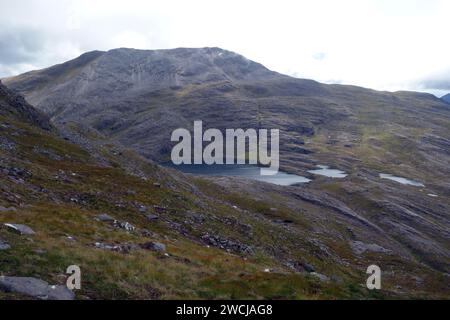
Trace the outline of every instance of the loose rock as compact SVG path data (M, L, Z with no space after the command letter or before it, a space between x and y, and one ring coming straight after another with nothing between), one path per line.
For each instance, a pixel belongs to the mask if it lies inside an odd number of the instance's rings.
M148 220L153 222L158 220L159 218L159 216L150 214L145 217L148 219Z
M35 233L31 228L25 225L19 224L15 224L5 223L5 228L6 226L8 230L18 233L22 235L34 235Z
M5 242L0 239L0 251L7 250L11 248L9 244Z
M165 252L166 251L166 247L164 244L156 242L149 242L147 243L141 245L141 246L143 249L155 251L161 252Z
M0 207L0 212L12 212L17 211L17 209L13 207L8 207L8 208L1 206Z
M112 222L116 221L116 220L107 214L103 214L105 213L98 215L97 218L99 221L104 222Z

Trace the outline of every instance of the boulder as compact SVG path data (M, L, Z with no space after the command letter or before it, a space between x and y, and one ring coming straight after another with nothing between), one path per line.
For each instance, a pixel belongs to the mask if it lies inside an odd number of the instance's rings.
M148 220L153 222L158 220L159 218L159 216L151 214L147 215L146 217Z
M325 282L331 280L327 276L316 272L312 272L309 274L319 279L320 281Z
M161 252L165 252L166 251L166 247L164 244L156 242L150 242L143 244L140 246L144 249Z
M104 213L99 215L98 214L97 218L99 221L104 222L112 222L116 221L116 220L107 214Z
M74 300L76 295L66 287L61 285L49 286L48 283L40 279L29 277L14 277L0 276L0 290L5 292L18 293L44 300Z
M25 225L19 224L4 223L5 227L9 230L20 234L23 235L34 235L35 233L31 228Z

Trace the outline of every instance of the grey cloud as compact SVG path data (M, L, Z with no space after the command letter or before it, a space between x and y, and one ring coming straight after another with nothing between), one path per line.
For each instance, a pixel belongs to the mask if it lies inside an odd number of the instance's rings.
M417 85L422 88L425 89L439 90L450 91L450 69L448 69L443 72L442 72L435 74L430 75L424 78L417 81L416 82Z
M44 40L38 31L29 28L20 27L16 29L9 28L0 30L0 64L5 65L11 65L23 63L32 63L38 59L38 55L44 50Z
M449 77L446 79L429 79L421 82L421 86L426 89L430 89L445 90L450 91L450 74Z

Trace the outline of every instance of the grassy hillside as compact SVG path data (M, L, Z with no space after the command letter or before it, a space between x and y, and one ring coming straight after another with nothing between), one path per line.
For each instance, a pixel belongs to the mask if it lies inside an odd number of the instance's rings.
M355 265L348 247L339 241L330 242L331 257L321 251L321 243L314 244L300 237L314 229L314 223L287 207L283 207L281 198L270 203L255 200L241 194L223 192L219 186L204 180L193 180L147 163L136 157L135 163L145 174L145 178L131 174L117 162L114 166L99 165L91 155L74 145L38 128L10 119L0 117L2 139L14 146L13 150L1 149L1 183L0 206L15 209L11 211L1 210L0 223L20 223L30 226L37 234L33 236L22 236L0 228L0 238L10 244L11 250L0 251L1 275L36 276L52 283L64 283L66 266L75 264L81 266L83 286L76 296L81 299L114 298L164 299L177 298L311 298L350 298L404 296L386 284L386 290L376 295L363 288L364 278L363 270ZM420 271L427 285L418 291L403 293L407 296L431 297L443 284L432 271L424 269ZM248 252L229 251L205 244L204 234L216 235L252 249ZM96 221L96 217L104 212L118 220L131 223L136 229L130 232L109 222ZM296 262L313 264L317 271L328 275L331 279L324 281L296 266L298 270L291 268ZM135 245L156 242L166 244L166 251L160 252L139 248ZM288 230L285 226L271 223L274 219L292 219L296 230ZM335 254L349 261L347 265L334 265ZM113 250L95 247L95 243L119 246ZM24 298L13 294L0 293L1 299ZM390 263L393 268L408 268L394 259ZM158 214L159 220L149 221L146 214ZM301 210L315 210L311 204ZM335 227L334 222L330 222L326 229Z

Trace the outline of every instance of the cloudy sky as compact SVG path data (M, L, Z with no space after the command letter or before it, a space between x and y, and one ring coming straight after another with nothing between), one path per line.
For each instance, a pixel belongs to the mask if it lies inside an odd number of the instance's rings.
M273 70L297 77L314 79L322 82L352 84L383 90L410 90L427 91L439 95L450 92L450 43L448 36L450 29L450 0L315 0L306 1L196 0L163 1L139 0L116 1L110 0L0 0L0 78L63 62L91 50L106 50L118 47L128 47L144 49L215 46L234 51L263 64Z

